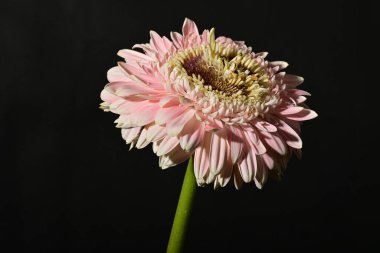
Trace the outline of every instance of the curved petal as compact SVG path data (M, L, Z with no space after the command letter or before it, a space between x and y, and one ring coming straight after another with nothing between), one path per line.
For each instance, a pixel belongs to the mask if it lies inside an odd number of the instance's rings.
M291 94L288 94L291 99L296 103L294 104L300 104L306 101L308 99L304 96L295 95Z
M160 125L164 124L173 119L179 115L186 111L187 108L182 106L171 106L173 107L160 108L157 113L155 119L155 123L159 125Z
M152 148L154 153L157 154L158 148L162 141L162 139L154 142L153 141Z
M136 144L136 148L141 149L147 146L150 142L146 137L147 137L147 130L148 129L144 128L143 129L141 132Z
M304 80L305 79L299 76L288 74L286 74L283 79L283 81L288 87L293 88L294 88L303 83Z
M277 128L273 125L268 122L258 118L257 118L251 122L253 123L253 124L258 130L266 132L276 132L277 130Z
M212 134L210 149L210 169L211 173L215 175L219 174L221 170L229 166L228 162L229 158L229 148L227 142L227 137L226 130L224 129L220 129Z
M182 35L176 32L171 32L170 35L173 42L177 49L178 48L183 48L183 42L182 44L183 37Z
M162 38L154 31L150 31L151 41L151 46L155 48L157 52L161 54L165 54L167 51L166 47Z
M177 98L179 97L173 96L166 96L161 99L160 99L159 103L161 107L165 108L166 107L178 106L180 103L179 99Z
M209 161L210 147L212 134L208 132L206 132L204 136L203 142L201 146L200 146L195 149L194 160L194 172L195 176L197 179L198 184L203 183L203 179L209 169Z
M303 90L297 89L288 89L285 91L289 94L301 96L310 96L312 95L308 92Z
M278 133L273 133L263 132L260 134L264 137L263 139L266 144L276 152L280 154L281 155L285 155L287 151L286 144L285 146L285 141L280 137Z
M233 168L232 163L229 167L228 165L225 169L224 168L221 172L217 177L216 180L221 187L223 187L227 185L230 180L232 176Z
M119 97L108 91L104 89L101 91L100 98L107 103L107 105L111 104L119 100L122 102L122 99Z
M284 115L288 115L295 114L300 112L305 108L298 106L292 106L294 107L290 107L283 109L285 110L278 111L279 114Z
M279 67L278 71L279 70L281 70L286 68L289 64L287 62L281 61L271 61L273 62L269 62L269 66L274 67Z
M105 89L119 97L126 97L134 95L145 94L157 94L160 92L159 91L149 88L148 86L134 83L134 82L129 81L127 82L112 82L106 85Z
M243 184L244 181L243 180L240 173L239 169L237 165L236 164L233 168L234 185L237 190L241 188Z
M143 108L155 104L150 103L146 100L143 100L131 98L125 99L127 98L121 98L119 97L121 102L119 105L115 106L112 105L111 111L117 114L124 115L135 113L137 111Z
M264 163L267 167L269 169L273 169L274 167L275 161L274 163L274 158L270 155L267 153L262 155L261 156L261 157Z
M277 127L281 130L281 133L284 137L286 142L289 146L294 148L297 149L301 149L302 147L302 141L298 134L295 132L293 128L292 128L282 120L278 118L279 124Z
M262 157L258 156L257 157L257 166L256 173L254 177L254 182L257 188L262 189L263 186L266 180L267 180L268 172L267 168L266 168Z
M166 37L164 36L162 37L164 45L166 49L166 51L174 50L173 49L173 43Z
M193 109L189 109L182 114L178 116L174 119L170 121L166 124L167 134L170 136L177 136L182 130L187 122L194 118L194 113L195 113Z
M304 121L312 119L317 117L318 115L315 111L308 109L303 108L300 112L289 115L286 115L286 118L291 120L300 121Z
M127 63L123 62L118 62L118 65L131 80L132 81L138 82L140 84L150 86L150 85L154 87L155 89L159 89L162 85L162 81L160 80L154 75L146 73L143 69L140 69ZM163 89L164 88L160 89L163 90Z
M186 151L193 151L203 140L205 130L204 129L204 123L199 122L194 116L192 119L187 122L182 131L179 138L181 147Z
M185 151L181 149L179 145L177 145L171 152L166 155L160 156L159 159L159 166L163 169L174 166L185 161L186 160L190 157L191 153Z
M230 146L231 158L232 163L235 164L236 162L240 157L243 153L244 143L244 136L240 128L231 126L227 132L228 136L228 141Z
M141 129L141 127L133 127L135 128L131 128L123 129L121 130L122 136L122 137L126 142L128 144L130 143L138 137L140 133Z
M257 131L243 131L246 137L246 142L252 149L257 155L264 154L266 151L266 149L262 142L260 140L256 132Z
M239 161L238 165L239 170L242 180L247 183L251 181L256 169L257 163L256 158L256 154L252 151L254 150L249 150L244 158Z
M114 122L120 124L120 127L126 128L142 126L146 125L154 121L157 111L159 107L157 104L151 104L153 105L148 105L144 106L137 111L128 115L122 115Z
M137 62L148 63L152 62L154 60L152 58L146 55L141 53L134 50L126 49L121 49L123 50L119 50L117 54L127 60L133 61Z
M150 126L147 131L147 137L146 137L150 142L154 142L158 140L163 139L166 135L166 131L165 127L159 125L155 125Z
M107 78L109 82L129 82L131 81L130 78L128 78L120 68L119 65L108 70L107 74Z
M198 29L194 21L190 20L189 18L185 18L185 20L183 24L182 31L182 32L184 36L188 36L192 34L199 35Z
M162 141L159 146L157 151L157 155L160 156L164 155L168 153L174 149L179 143L179 142L178 138L174 137L172 137L166 136Z

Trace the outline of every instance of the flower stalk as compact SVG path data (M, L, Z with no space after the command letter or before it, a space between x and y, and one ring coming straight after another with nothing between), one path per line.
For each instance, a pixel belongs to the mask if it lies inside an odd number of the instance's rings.
M182 252L186 235L188 225L191 213L191 210L196 190L196 182L194 174L194 170L193 161L192 157L190 157L188 164L181 191L175 215L167 248L167 253L178 253Z

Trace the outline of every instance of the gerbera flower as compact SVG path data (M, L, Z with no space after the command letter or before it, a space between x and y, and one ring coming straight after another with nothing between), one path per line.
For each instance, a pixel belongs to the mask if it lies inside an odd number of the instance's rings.
M101 109L120 115L116 121L117 127L121 128L122 136L131 147L142 148L153 142L153 151L159 156L159 164L163 169L179 164L194 154L194 171L198 186L213 183L215 187L224 186L233 178L236 188L241 187L242 183L254 182L259 189L267 179L269 171L278 176L282 172L293 152L300 157L302 145L300 135L300 122L314 118L318 115L303 104L309 93L295 88L303 82L303 77L287 74L282 70L289 65L282 61L267 62L265 52L255 53L241 41L236 41L222 36L215 39L214 29L204 31L200 34L195 23L189 19L185 19L181 33L171 32L171 40L151 30L149 44L138 44L133 47L144 52L126 49L117 52L124 60L108 71L108 82L101 94L102 102Z

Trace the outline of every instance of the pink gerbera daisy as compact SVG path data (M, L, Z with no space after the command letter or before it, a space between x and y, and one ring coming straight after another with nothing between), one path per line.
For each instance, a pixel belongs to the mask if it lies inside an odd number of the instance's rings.
M171 32L171 40L152 31L150 44L138 44L132 47L142 49L144 53L133 50L125 49L117 53L126 60L107 71L109 82L101 93L102 103L100 108L120 115L116 122L126 142L138 148L142 148L153 142L153 151L159 156L159 165L164 169L180 163L194 155L194 171L198 186L213 183L215 187L224 186L233 178L236 188L240 188L243 182L254 182L258 188L262 187L270 172L274 175L280 175L293 152L300 157L302 145L300 134L300 122L314 118L318 115L303 104L309 93L295 88L304 81L302 77L286 74L283 70L288 64L282 61L267 62L265 52L255 53L241 41L236 41L222 36L215 39L214 29L203 31L200 35L197 27L193 21L185 19L181 33Z

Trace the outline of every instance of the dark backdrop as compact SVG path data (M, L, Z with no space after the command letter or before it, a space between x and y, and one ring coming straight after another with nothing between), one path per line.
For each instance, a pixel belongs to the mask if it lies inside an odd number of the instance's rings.
M158 167L158 159L149 148L129 151L113 122L117 116L98 109L100 91L106 83L106 71L118 62L117 51L148 40L149 29L168 36L171 30L180 31L184 17L195 19L200 29L215 27L218 34L245 41L257 51L270 51L269 60L286 60L291 64L287 71L306 77L302 87L313 94L308 103L320 116L303 125L304 155L302 160L292 159L282 182L269 181L262 191L249 184L237 192L232 185L215 191L211 186L198 189L185 252L274 252L285 250L296 252L325 252L331 249L341 253L353 250L363 252L372 247L378 247L379 209L376 204L379 198L379 168L375 162L377 137L377 114L370 108L376 108L376 89L378 77L375 61L369 61L375 44L372 38L379 28L375 15L376 9L368 4L342 1L319 2L230 1L223 3L180 1L173 3L138 1L63 1L2 1L0 11L1 80L0 85L1 138L0 247L6 252L164 252L166 245L185 169L182 165L163 171Z

